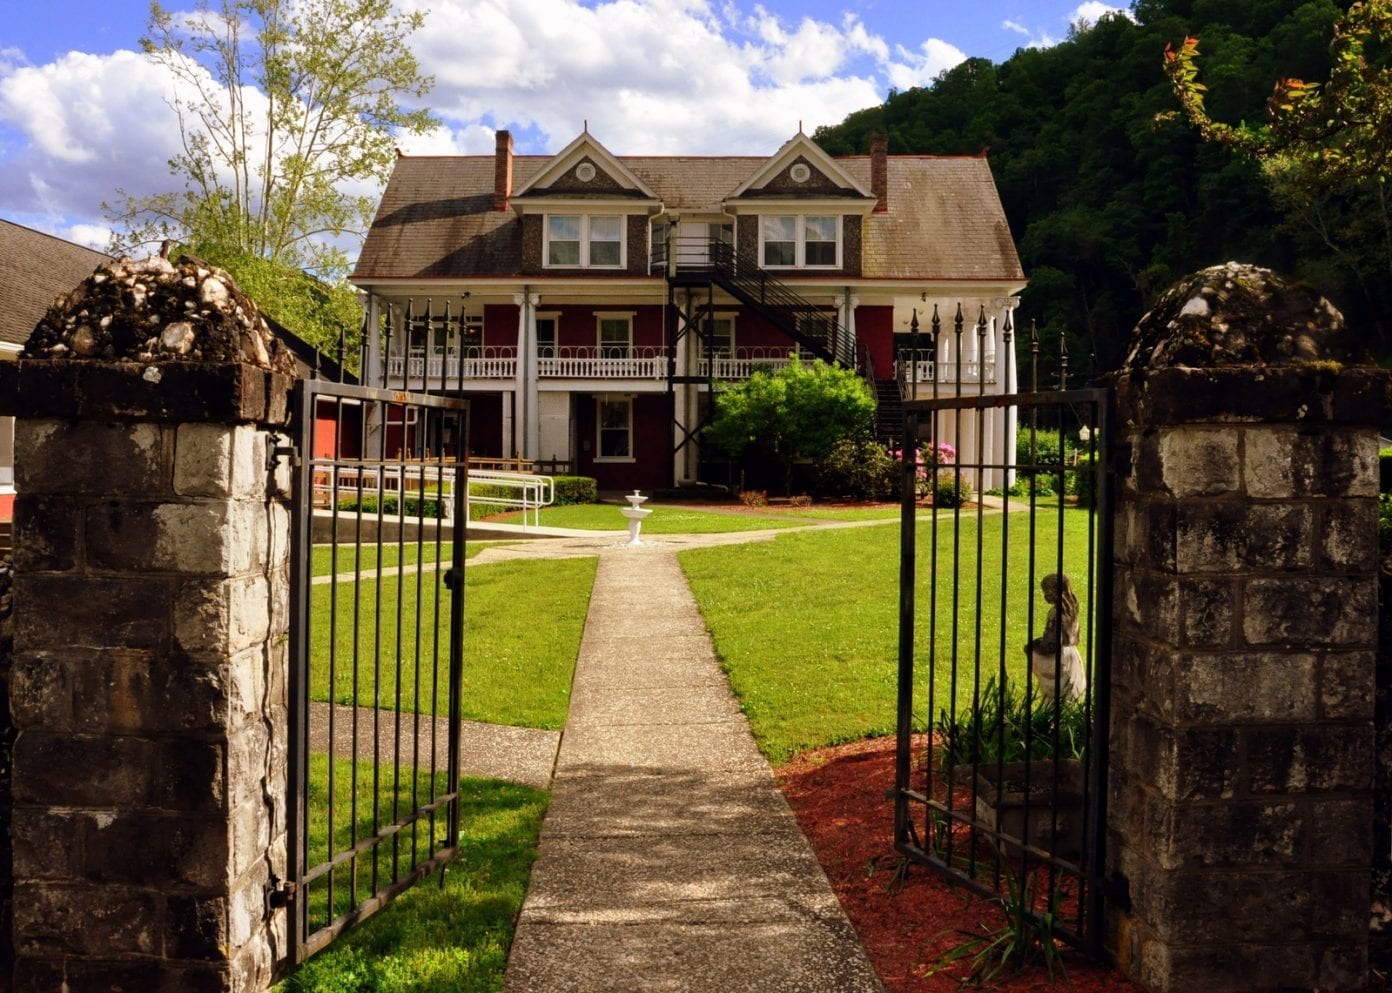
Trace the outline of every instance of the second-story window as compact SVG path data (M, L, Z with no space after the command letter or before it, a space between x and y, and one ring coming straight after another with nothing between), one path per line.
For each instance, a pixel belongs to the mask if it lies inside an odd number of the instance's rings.
M621 268L624 263L624 219L621 215L552 214L547 216L545 228L546 236L545 254L546 266L553 267L602 268Z
M631 317L627 315L599 315L597 318L598 342L601 358L628 358L631 353L632 331Z
M833 215L764 215L760 223L760 246L762 265L767 268L835 268L839 262L841 218Z

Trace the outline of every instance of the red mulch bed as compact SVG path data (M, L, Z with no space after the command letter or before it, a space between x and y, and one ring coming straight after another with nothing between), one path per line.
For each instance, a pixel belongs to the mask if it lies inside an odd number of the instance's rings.
M964 960L935 975L926 976L942 955L963 942L966 935L997 927L1004 920L993 903L950 886L927 867L912 866L899 885L893 879L901 858L892 846L893 806L884 793L894 785L894 738L881 738L801 754L777 771L781 788L860 937L870 959L890 993L949 993L958 989L969 968ZM1073 993L1142 993L1142 988L1124 979L1118 972L1069 950L1063 957ZM992 988L1019 993L1052 989L1047 971L1041 966L993 983ZM1055 988L1068 988L1061 976Z

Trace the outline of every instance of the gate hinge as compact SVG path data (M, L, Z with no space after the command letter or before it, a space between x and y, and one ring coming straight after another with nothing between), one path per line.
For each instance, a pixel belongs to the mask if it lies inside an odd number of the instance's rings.
M444 573L444 584L450 591L454 592L458 591L460 584L460 575L458 570L451 568Z
M293 445L276 445L269 450L267 470L273 470L279 466L282 458L288 459L290 466L297 469L300 465L299 449Z
M266 885L266 896L268 906L272 909L278 909L286 906L295 899L297 891L297 885L292 882L283 881L279 877L272 875Z

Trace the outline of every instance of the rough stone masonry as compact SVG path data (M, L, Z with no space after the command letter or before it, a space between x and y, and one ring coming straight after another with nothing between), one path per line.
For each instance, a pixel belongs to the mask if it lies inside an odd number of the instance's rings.
M1179 993L1361 988L1367 982L1373 769L1373 679L1377 629L1377 430L1392 410L1388 372L1361 364L1358 342L1334 309L1307 288L1253 267L1228 264L1180 281L1137 326L1126 365L1115 377L1118 431L1111 452L1120 469L1116 494L1113 674L1107 865L1114 899L1113 946L1126 971L1150 990Z
M111 262L57 302L36 329L21 361L1 370L0 395L17 421L13 671L11 703L16 731L13 786L15 991L247 991L265 989L285 949L285 915L269 899L274 879L285 874L286 666L289 582L288 465L271 457L286 411L291 365L252 304L226 274L193 258Z

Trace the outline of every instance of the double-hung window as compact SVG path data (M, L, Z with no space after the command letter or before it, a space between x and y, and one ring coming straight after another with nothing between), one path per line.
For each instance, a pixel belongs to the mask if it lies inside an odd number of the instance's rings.
M598 344L601 358L612 359L630 357L632 349L632 318L628 315L602 315L597 315Z
M602 397L597 400L597 460L632 460L632 398L611 399Z
M552 214L547 216L545 227L546 238L545 253L546 265L550 267L593 268L621 268L624 263L624 248L625 218L620 215Z
M761 263L767 268L836 268L839 258L841 218L834 215L763 215L760 224Z

